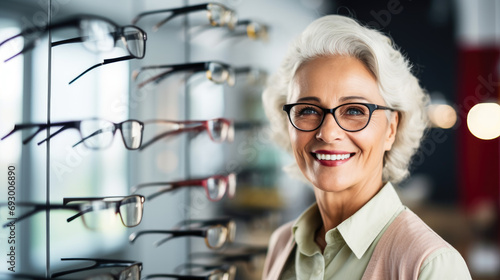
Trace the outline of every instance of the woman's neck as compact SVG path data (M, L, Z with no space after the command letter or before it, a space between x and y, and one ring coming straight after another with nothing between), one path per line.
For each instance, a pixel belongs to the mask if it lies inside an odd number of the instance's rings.
M361 208L373 197L374 197L383 186L381 179L379 183L360 186L352 186L340 192L327 192L317 188L314 188L316 200L323 223L323 229L317 231L318 235L321 231L324 239L324 234L330 230L336 227L345 220L349 218Z

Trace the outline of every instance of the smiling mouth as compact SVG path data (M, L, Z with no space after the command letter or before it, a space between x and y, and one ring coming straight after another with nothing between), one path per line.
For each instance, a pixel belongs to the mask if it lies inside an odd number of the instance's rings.
M329 161L337 161L349 159L350 157L354 156L355 153L336 154L327 154L313 153L313 155L316 159L324 161L324 160Z

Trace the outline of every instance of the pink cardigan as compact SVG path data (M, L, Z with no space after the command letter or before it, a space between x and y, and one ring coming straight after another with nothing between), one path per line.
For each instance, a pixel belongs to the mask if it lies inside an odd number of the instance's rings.
M365 271L362 279L417 279L421 265L428 255L436 250L444 247L451 248L451 246L426 225L419 217L409 210L403 210L394 220L383 234L377 245ZM275 231L271 237L263 273L262 280L278 280L287 260L295 247L294 239L292 233L292 228L294 220L282 226Z

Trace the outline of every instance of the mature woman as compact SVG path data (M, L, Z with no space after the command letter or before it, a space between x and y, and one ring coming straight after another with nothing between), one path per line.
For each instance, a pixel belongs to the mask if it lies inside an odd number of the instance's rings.
M273 77L263 95L264 105L277 141L295 156L297 170L313 185L316 202L296 220L281 227L272 235L263 275L264 279L471 279L467 266L459 253L402 204L391 183L399 182L408 175L408 165L419 144L427 124L424 109L428 98L411 72L409 63L394 46L389 38L376 31L359 25L354 19L330 14L311 23L290 48L277 74Z

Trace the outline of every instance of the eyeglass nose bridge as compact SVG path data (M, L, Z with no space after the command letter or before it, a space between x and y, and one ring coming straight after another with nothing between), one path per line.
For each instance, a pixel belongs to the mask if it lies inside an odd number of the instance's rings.
M317 129L321 129L323 125L328 114L331 114L333 118L333 119L338 127L345 131L351 131L346 129L340 124L340 123L335 114L336 110L341 107L340 106L331 109L321 108L323 111L323 117Z

